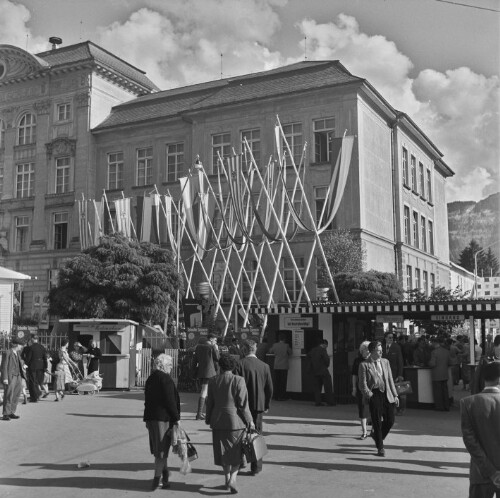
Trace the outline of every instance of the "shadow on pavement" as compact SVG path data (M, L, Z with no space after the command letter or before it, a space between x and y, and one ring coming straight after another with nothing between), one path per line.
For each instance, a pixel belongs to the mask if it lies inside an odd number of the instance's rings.
M266 466L271 465L302 468L307 469L313 469L321 471L351 471L357 474L364 472L379 474L400 474L433 477L459 478L468 479L468 474L463 472L458 473L446 472L430 472L415 470L399 469L395 470L394 466L389 467L375 466L369 466L365 460L362 466L358 464L321 463L319 462L288 462L266 461ZM374 460L381 463L385 462L385 459L377 457L374 451Z
M66 413L66 415L68 415L80 417L103 418L133 418L142 419L144 415L126 415L118 414L120 415L114 414L99 414L91 413L93 414L87 413L89 414L81 413Z

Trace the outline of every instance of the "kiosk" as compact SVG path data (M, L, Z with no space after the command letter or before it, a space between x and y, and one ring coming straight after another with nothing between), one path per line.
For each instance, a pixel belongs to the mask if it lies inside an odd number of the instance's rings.
M137 346L142 343L142 333L138 332L138 323L130 320L120 319L64 319L59 321L68 325L68 337L71 345L76 341L80 342L84 347L88 347L92 341L96 342L102 353L100 361L99 371L103 378L103 389L128 389L135 386L136 358Z

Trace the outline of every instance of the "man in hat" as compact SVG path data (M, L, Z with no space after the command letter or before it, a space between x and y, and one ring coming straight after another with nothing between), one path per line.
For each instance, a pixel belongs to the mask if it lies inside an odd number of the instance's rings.
M11 339L9 350L4 353L2 358L1 377L4 386L3 415L2 420L6 421L21 418L15 414L17 408L18 400L22 390L22 378L25 378L24 371L24 364L20 356L21 342L15 337Z

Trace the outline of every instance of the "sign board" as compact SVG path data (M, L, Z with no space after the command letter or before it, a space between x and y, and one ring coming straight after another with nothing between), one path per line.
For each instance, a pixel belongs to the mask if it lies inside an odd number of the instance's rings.
M107 332L118 331L122 331L128 324L117 324L95 323L84 323L78 324L77 322L74 326L73 330L84 333L87 332L98 332L103 331Z
M296 329L313 328L313 317L302 317L298 315L289 315L283 317L284 328L292 329Z
M441 315L431 315L431 320L434 321L464 321L465 319L465 315L455 314L445 314Z
M300 350L304 348L304 331L302 330L295 330L291 333L293 333L293 339L292 337L293 345L293 349L298 349Z
M404 322L404 318L403 315L377 315L376 318L376 322L379 323L400 323Z

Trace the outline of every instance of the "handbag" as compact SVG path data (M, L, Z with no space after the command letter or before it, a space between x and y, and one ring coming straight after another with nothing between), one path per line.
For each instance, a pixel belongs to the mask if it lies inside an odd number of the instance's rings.
M187 445L187 455L188 459L190 462L197 459L198 458L198 454L196 449L194 445L188 440Z
M248 431L244 437L243 442L243 452L247 461L250 462L256 462L262 459L268 452L267 446L264 437L259 432L255 431Z
M413 393L412 386L410 381L406 380L406 381L395 382L396 392L397 390L398 395L402 395L411 394Z

